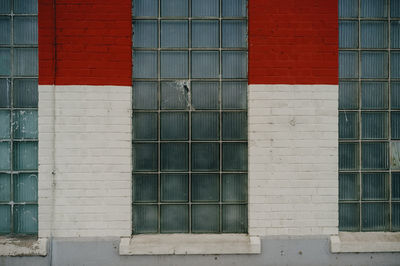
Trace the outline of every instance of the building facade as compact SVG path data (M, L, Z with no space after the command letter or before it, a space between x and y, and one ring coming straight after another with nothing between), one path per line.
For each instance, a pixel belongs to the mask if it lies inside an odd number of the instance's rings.
M125 0L115 1L93 0L1 0L0 5L0 210L0 265L253 265L398 265L400 260L400 173L399 167L400 67L400 0L287 0Z

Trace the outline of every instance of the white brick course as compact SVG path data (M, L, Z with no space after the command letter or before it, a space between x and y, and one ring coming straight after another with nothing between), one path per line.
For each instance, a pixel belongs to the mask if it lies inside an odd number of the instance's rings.
M334 85L249 85L249 109L249 233L253 235L308 235L337 234L338 228L338 121L338 86Z

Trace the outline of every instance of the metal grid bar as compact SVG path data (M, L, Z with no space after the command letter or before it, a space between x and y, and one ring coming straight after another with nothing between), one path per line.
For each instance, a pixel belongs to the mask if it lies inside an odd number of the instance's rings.
M158 17L133 17L133 21L148 20L157 20L158 39L157 48L144 48L132 47L133 51L157 51L157 78L133 78L134 82L138 81L157 82L157 93L158 101L157 110L138 109L134 109L134 113L157 113L157 140L133 140L132 143L150 143L157 144L157 171L133 171L133 174L157 174L157 202L133 202L133 206L140 205L152 205L157 204L158 208L157 233L161 233L161 205L179 205L184 204L188 205L188 223L189 233L192 233L192 210L191 205L212 204L218 204L219 208L219 232L222 232L222 206L231 204L247 206L247 202L222 202L222 173L227 174L231 173L240 174L247 174L247 171L223 171L222 164L222 143L247 143L247 140L222 140L222 113L247 113L247 109L222 109L222 83L231 81L236 82L248 82L247 78L222 78L222 51L241 51L246 52L249 48L222 48L222 20L236 20L247 21L247 17L222 17L222 0L219 1L219 17L191 17L191 0L188 0L188 17L161 17L161 0L158 0ZM194 110L191 104L191 83L197 81L218 82L218 109L201 110L195 109L196 113L219 113L219 139L211 141L197 141L192 140L192 126L191 115ZM191 155L192 143L219 143L219 171L192 171L192 160ZM192 173L201 174L219 174L219 201L192 202L191 191ZM161 171L161 143L188 143L188 159L189 167L187 171ZM187 202L161 202L161 173L172 174L188 174L188 198ZM191 61L191 51L219 51L219 78L192 78ZM192 48L192 19L206 21L219 21L219 47L213 48ZM161 66L160 57L161 51L186 51L188 56L188 78L184 79L180 78L174 79L161 77ZM165 20L179 20L188 22L188 47L176 48L165 48L161 47L161 21ZM161 113L174 113L173 112L188 113L188 138L185 140L161 140ZM175 82L178 80L186 82L189 89L187 97L188 105L185 109L161 109L161 82ZM133 234L135 232L133 227Z
M392 202L400 202L399 200L393 200L391 187L392 181L392 173L400 172L400 169L392 169L391 159L391 145L392 141L391 130L391 115L392 111L391 104L391 82L400 80L391 78L391 51L398 51L399 49L391 49L391 21L396 20L396 21L400 20L399 18L393 19L390 14L390 0L388 0L387 13L388 11L387 18L361 18L361 1L359 0L358 3L358 18L339 18L339 21L358 21L358 48L339 48L340 51L358 51L358 79L352 78L340 78L339 76L340 81L353 81L358 82L358 109L339 109L340 113L358 113L358 134L357 139L339 139L339 143L358 143L358 170L343 170L339 169L339 173L355 173L358 177L358 200L339 200L339 203L358 203L359 218L358 231L372 231L369 229L367 230L363 228L362 222L363 218L362 207L364 203L384 203L388 204L389 220L388 231L393 231L392 224ZM388 48L361 48L361 21L383 21L388 23ZM387 99L388 103L387 108L383 109L362 109L362 95L361 84L365 81L382 81L388 83ZM378 51L387 52L388 56L388 78L362 78L361 76L362 66L361 51ZM362 143L387 143L388 147L388 169L362 169ZM387 138L377 139L362 139L362 113L367 113L369 112L383 112L387 114ZM384 189L389 189L387 199L379 200L369 200L363 199L363 180L362 175L365 173L388 173L387 188Z
M10 90L9 107L7 108L2 107L0 110L6 110L10 111L10 139L2 139L0 142L6 142L10 143L10 171L4 171L0 170L0 174L8 174L10 178L10 202L0 202L0 205L10 205L10 235L12 236L17 234L16 229L14 226L14 209L15 205L37 205L38 201L15 202L14 187L14 178L18 177L19 174L28 173L38 175L38 171L28 171L14 170L14 143L23 142L38 142L38 139L14 139L14 111L24 110L37 111L39 107L14 107L14 83L15 79L37 79L38 75L32 76L14 76L14 48L38 48L38 44L14 44L14 17L38 17L38 14L14 14L14 5L13 1L9 1L11 5L9 14L0 14L2 17L6 16L10 17L10 44L4 44L0 45L0 48L10 48L10 58L11 64L10 75L0 75L0 78L6 79ZM19 232L18 235L22 235Z

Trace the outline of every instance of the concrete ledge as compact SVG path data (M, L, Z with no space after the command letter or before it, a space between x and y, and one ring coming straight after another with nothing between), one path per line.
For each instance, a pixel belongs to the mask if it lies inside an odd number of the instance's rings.
M341 232L337 235L330 237L331 247L331 252L334 253L377 252L400 252L400 233L373 232Z
M47 256L47 238L14 238L0 237L0 256Z
M237 234L164 234L160 235L139 235L128 238L121 238L119 249L119 255L167 255L206 254L218 255L221 254L259 254L261 251L261 243L259 237L252 237L247 235Z

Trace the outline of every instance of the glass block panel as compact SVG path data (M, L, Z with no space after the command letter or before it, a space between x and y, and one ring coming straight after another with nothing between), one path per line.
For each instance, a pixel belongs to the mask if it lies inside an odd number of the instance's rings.
M135 51L137 50L133 51L133 78L157 78L157 52L155 51Z
M248 190L247 187L247 175L245 174L223 174L222 179L222 201L227 202L238 202L242 201L243 202L247 201Z
M247 83L245 82L223 82L222 85L222 108L225 109L246 109L247 107Z
M37 48L15 48L14 51L14 57L13 55L14 61L14 75L21 76L34 76L38 75L38 55Z
M38 21L37 17L14 17L14 44L37 44L38 42Z
M5 201L7 202L11 200L11 178L9 174L4 174L0 173L0 202Z
M10 85L11 81L10 79L0 79L0 108L5 107L9 107L10 105L10 101L11 83ZM15 90L15 87L14 88Z
M391 108L394 109L400 109L400 82L391 82Z
M355 173L340 173L339 176L339 200L358 200L359 198L359 175Z
M187 52L179 51L162 51L161 54L161 78L187 78L188 76L188 54Z
M390 10L391 12L391 17L394 18L400 18L400 0L391 0L390 4L391 6Z
M392 169L396 170L400 170L400 142L392 142L391 145L391 165Z
M158 46L158 29L157 20L134 20L133 23L133 47L144 48L157 48Z
M13 166L14 170L37 170L38 168L38 143L36 142L14 142L13 145Z
M190 100L188 95L189 87L188 83L185 81L177 81L173 82L161 82L161 109L187 109L190 105Z
M0 62L2 62L0 65L0 75L10 75L11 71L11 53L9 48L0 48Z
M362 200L388 200L389 196L389 187L388 174L386 173L363 173L362 176Z
M192 232L197 233L219 233L219 205L192 205Z
M392 203L392 231L400 231L400 203ZM400 4L399 7L400 9Z
M133 230L134 234L147 233L157 233L158 229L158 206L156 205L133 205Z
M37 139L38 137L38 111L34 110L19 110L13 112L13 135L15 139Z
M354 170L358 169L359 154L358 145L357 143L339 143L339 169L342 170Z
M37 202L38 198L38 178L37 174L24 174L26 173L22 174L14 175L14 201L17 202Z
M352 203L348 204L339 204L339 230L342 231L358 231L359 229L359 219L360 221L359 214L359 204Z
M357 48L358 46L358 22L354 21L339 21L339 48Z
M11 21L10 17L6 16L1 16L0 19L0 44L10 44L11 38ZM0 7L1 9L1 5Z
M14 79L13 97L13 101L14 107L23 108L25 107L30 108L34 108L38 106L38 80L36 79Z
M166 17L187 17L188 15L188 0L161 0L161 16Z
M389 229L389 207L387 203L363 203L361 212L362 214L362 231L385 231Z
M0 2L0 14L6 14L10 13L11 9L11 0L3 0L1 1Z
M391 48L400 48L400 21L392 21L391 24L391 38L390 36L391 42ZM400 9L400 5L399 3L399 7Z
M400 112L392 112L391 115L391 138L394 139L400 139Z
M192 20L192 48L208 48L213 47L211 48L219 47L219 22L216 20L209 21L205 20Z
M385 52L362 52L361 55L362 68L361 73L362 71L361 77L364 78L387 78L388 76L388 54Z
M362 108L365 109L386 109L388 106L388 84L385 82L362 82L361 88L362 102Z
M219 51L192 51L191 54L192 58L191 59L191 64L192 78L219 78Z
M247 78L247 52L237 51L223 51L222 54L222 78Z
M339 139L358 139L358 122L359 124L358 117L358 112L349 112L343 111L345 112L339 112Z
M396 172L394 173L392 173L392 182L391 180L392 186L392 200L400 200L400 173Z
M37 234L38 230L38 206L36 205L14 205L14 229L15 233L20 234Z
M192 8L192 17L219 17L219 1L211 0L192 0L191 6Z
M391 52L391 78L400 78L400 52Z
M138 174L134 174L133 177L132 190L133 192L132 197L133 195L132 201L135 202L157 202L158 196L158 176L154 174L155 175Z
M133 140L157 140L158 135L157 134L157 118L158 114L156 113L138 113L134 112L133 115L132 120L133 118L132 124L133 128L132 132L133 136Z
M14 13L19 14L37 14L38 12L38 0L14 0Z
M387 0L359 0L361 1L360 6L361 4L361 12L360 16L363 18L367 18L371 17L372 18L387 17Z
M388 46L388 25L386 21L361 21L361 29L360 27L361 35L361 47L364 48L387 48Z
M0 110L0 126L1 124L0 131L0 139L10 139L10 128L11 124L10 119L10 111L6 110Z
M192 162L191 167L192 171L219 171L219 143L192 143Z
M134 143L132 152L133 152L132 156L133 162L133 170L136 171L156 171L157 169L157 144L149 143L151 144L145 143L147 144L141 143Z
M161 202L188 202L188 192L189 178L187 174L161 174Z
M219 86L218 82L192 82L191 86L192 108L197 109L218 109L219 107Z
M245 0L221 0L222 2L222 16L225 17L246 17L247 13L247 1Z
M354 18L358 17L358 0L339 0L339 17L342 18Z
M0 205L0 234L7 234L11 232L11 209L10 205Z
M388 144L386 143L362 143L361 147L362 149L362 169L388 169Z
M161 140L187 140L188 138L188 113L184 112L175 113L169 112L165 113L161 113Z
M223 171L224 170L230 170L247 171L248 166L248 162L247 143L223 143L222 154Z
M11 159L10 161L11 153L10 142L0 142L0 170L4 170L5 171L10 170L11 164Z
M158 15L158 0L133 0L132 3L132 12L133 16L146 17L157 17Z
M382 139L387 138L388 132L388 113L384 112L362 112L361 117L362 123L361 128L362 126L362 139Z
M188 205L161 205L161 220L160 224L161 228L161 233L188 233L189 228Z
M161 171L188 171L188 143L161 143Z
M231 47L247 47L247 22L243 20L223 20L222 23L222 47L226 48Z
M339 54L339 77L342 78L358 78L358 52L348 51L340 51Z
M192 140L219 140L219 113L215 112L203 112L201 113L192 113Z
M192 185L191 190L191 195L192 199L191 200L196 202L199 201L219 201L219 185L220 183L218 174L192 174L191 185Z
M161 47L166 48L184 47L188 47L188 23L187 21L177 20L166 20L161 22Z
M243 112L226 112L222 113L222 134L223 140L246 140L247 138L247 113Z
M138 109L153 110L158 108L158 94L157 83L155 82L133 82L133 109Z
M247 205L223 205L222 210L222 231L225 233L246 233L247 231Z

